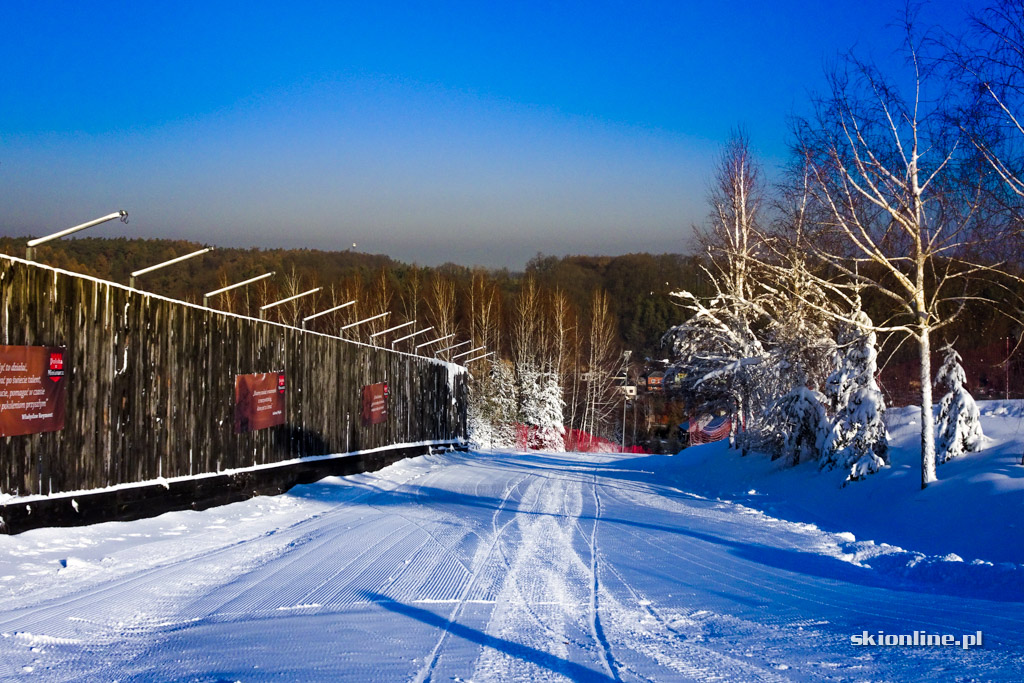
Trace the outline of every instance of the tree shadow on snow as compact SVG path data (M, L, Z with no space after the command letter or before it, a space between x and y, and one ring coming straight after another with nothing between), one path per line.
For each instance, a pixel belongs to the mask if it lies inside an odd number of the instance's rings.
M575 681L612 681L616 680L603 673L523 644L490 635L484 632L447 619L428 610L396 601L386 596L370 591L362 591L363 596L368 600L390 611L420 622L472 643L493 649L514 658L531 663L567 677Z

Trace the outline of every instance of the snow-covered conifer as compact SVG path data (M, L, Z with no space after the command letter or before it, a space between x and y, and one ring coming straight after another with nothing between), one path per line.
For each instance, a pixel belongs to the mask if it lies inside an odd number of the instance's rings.
M684 378L680 386L692 410L699 413L724 411L736 417L730 439L731 447L747 445L735 430L742 421L753 427L765 408L778 394L773 393L775 383L766 374L762 359L767 355L759 338L755 335L745 317L723 302L727 297L722 294L706 302L686 291L672 293L692 315L687 321L670 329L663 338L663 343L670 346L673 359L669 374L682 373Z
M468 409L468 425L470 438L478 447L496 449L510 449L516 446L516 406L515 389L510 364L499 360L492 362L487 372L476 378L472 384Z
M565 452L562 389L554 372L549 372L527 369L522 372L522 384L524 393L522 405L522 420L530 429L530 438L528 446L533 449L554 452Z
M821 467L830 469L838 467L847 471L847 481L858 480L888 465L888 436L884 421L885 402L875 377L877 370L876 338L870 318L862 310L856 310L852 317L856 323L847 327L842 333L836 357L836 369L826 382L826 393L835 413L831 430L823 443Z
M762 421L759 448L769 453L773 460L783 458L789 466L817 459L821 451L823 442L829 432L829 424L823 404L823 396L818 392L799 385L775 401L766 412Z
M966 379L965 373L961 364L962 359L950 343L939 349L943 354L943 363L936 375L936 385L946 384L950 389L942 399L936 427L937 440L936 447L937 463L941 464L966 452L981 451L984 438L980 423L980 416L976 403L965 387Z
M467 416L467 426L469 439L475 448L486 449L492 449L494 440L492 424L483 413L483 402L476 397L471 395L468 405Z
M496 384L496 390L494 400L494 409L493 428L495 448L514 448L516 444L517 400L513 369L508 362L498 361L494 363L494 380Z

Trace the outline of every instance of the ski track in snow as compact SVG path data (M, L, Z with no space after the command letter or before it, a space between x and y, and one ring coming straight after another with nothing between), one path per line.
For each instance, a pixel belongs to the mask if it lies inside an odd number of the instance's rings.
M152 520L34 531L0 541L0 679L19 679L27 674L45 680L169 680L660 681L894 680L914 678L1014 680L1024 666L1021 603L969 598L940 583L917 584L856 564L844 536L774 518L738 504L704 498L661 484L656 472L635 469L640 458L610 454L445 453L406 460L379 472L326 480L274 498L260 498L202 512L171 513ZM985 647L979 649L854 647L849 637L864 632L954 634L985 633Z

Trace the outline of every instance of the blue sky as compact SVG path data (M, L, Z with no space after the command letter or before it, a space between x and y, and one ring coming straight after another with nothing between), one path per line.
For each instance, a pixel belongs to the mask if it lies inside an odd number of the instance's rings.
M92 234L184 238L222 246L357 248L427 265L448 262L519 268L538 251L550 254L686 251L693 223L704 219L706 191L719 147L737 124L745 127L770 172L786 161L787 117L807 106L809 92L820 87L825 66L839 51L854 47L881 60L890 58L898 2L864 2L464 3L182 3L54 3L12 1L0 10L0 234L45 234L124 207L132 223L94 227ZM949 25L961 18L961 3L951 0L926 7L926 18Z

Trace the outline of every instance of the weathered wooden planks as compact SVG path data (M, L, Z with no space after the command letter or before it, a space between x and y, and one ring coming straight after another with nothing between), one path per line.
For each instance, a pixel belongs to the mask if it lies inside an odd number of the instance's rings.
M85 489L266 464L306 456L345 452L403 443L464 438L466 427L464 374L448 387L448 368L425 358L412 357L263 321L232 316L0 255L0 345L66 345L70 362L66 422L63 432L0 438L0 493L19 496ZM287 376L287 422L284 426L240 434L233 433L234 375L284 370ZM363 427L359 420L362 385L387 381L390 389L389 419L383 424Z

